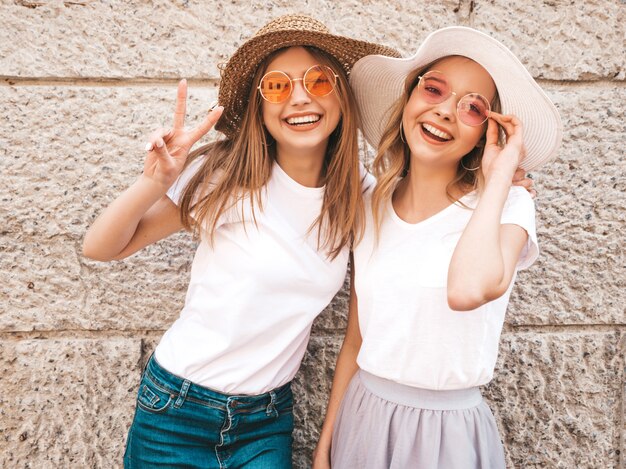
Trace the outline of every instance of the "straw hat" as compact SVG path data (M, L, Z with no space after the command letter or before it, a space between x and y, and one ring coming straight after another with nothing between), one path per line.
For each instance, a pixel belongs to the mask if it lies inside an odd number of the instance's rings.
M527 171L537 168L556 156L562 137L562 124L557 109L526 69L507 47L488 35L468 27L447 27L431 33L420 46L414 56L402 59L375 56L365 57L355 64L351 73L350 82L360 109L364 136L371 145L377 147L388 121L390 108L403 93L407 74L445 56L456 55L468 57L485 68L494 81L498 91L503 114L515 114L524 125L524 142L527 153L521 165Z
M252 85L251 80L260 62L273 52L279 49L292 46L313 46L329 54L338 60L348 75L355 62L366 55L377 54L396 57L401 57L395 49L376 44L331 34L326 26L313 18L302 15L285 15L271 21L261 29L250 39L238 48L221 71L221 78L219 94L219 103L224 107L224 111L215 128L232 138L238 131Z

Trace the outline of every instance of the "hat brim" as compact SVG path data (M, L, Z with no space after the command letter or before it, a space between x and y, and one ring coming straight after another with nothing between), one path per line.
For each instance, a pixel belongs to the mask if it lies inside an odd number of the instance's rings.
M526 156L520 165L527 171L538 168L556 156L562 137L562 124L557 109L521 63L507 47L485 33L466 27L447 27L431 33L424 41L412 57L401 59L378 56L364 57L354 65L350 78L350 82L360 109L363 133L366 139L372 146L377 147L389 118L389 110L403 93L407 75L414 70L446 56L457 55L469 58L483 66L491 76L497 88L503 114L515 114L524 125L524 140Z
M242 117L245 111L252 84L252 79L259 65L267 56L280 49L296 46L311 46L321 50L336 58L343 68L346 74L350 74L353 65L364 56L378 54L399 57L399 53L393 49L382 45L331 34L304 30L279 30L256 36L247 41L236 51L222 70L219 94L219 104L224 106L224 111L215 129L232 138L238 131Z

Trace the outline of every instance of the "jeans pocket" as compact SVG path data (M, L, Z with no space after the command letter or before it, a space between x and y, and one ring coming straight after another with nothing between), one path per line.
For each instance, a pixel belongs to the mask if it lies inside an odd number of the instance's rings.
M174 394L162 386L156 383L144 372L140 385L137 398L137 404L139 408L145 411L153 413L159 413L163 412L169 408L174 398Z

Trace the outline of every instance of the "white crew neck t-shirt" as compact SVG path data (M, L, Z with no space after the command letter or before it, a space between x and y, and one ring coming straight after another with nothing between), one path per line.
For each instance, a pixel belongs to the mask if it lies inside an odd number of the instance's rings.
M184 307L178 319L164 335L155 351L156 360L171 373L222 393L247 395L264 393L292 380L298 369L306 349L313 320L329 303L344 282L349 252L345 247L333 261L317 249L317 228L307 232L320 213L325 188L310 188L301 185L289 177L278 164L274 163L270 179L262 191L263 210L255 204L256 226L253 219L249 200L245 199L220 217L212 246L207 240L208 234L203 231L191 269L191 277ZM177 205L188 181L200 166L203 159L199 157L188 166L167 194ZM242 206L245 214L245 223L240 222Z
M456 203L418 224L407 223L397 216L390 202L386 206L381 228L378 246L375 246L375 233L371 210L371 192L366 197L366 232L363 239L354 249L355 285L358 301L359 324L363 342L356 361L360 368L375 375L406 385L433 390L462 389L486 384L492 378L498 352L499 339L509 298L515 278L504 295L472 311L459 312L449 309L447 301L447 273L454 249L473 212ZM529 235L516 269L528 268L538 256L534 203L525 188L511 187L501 218L501 224L516 224L525 229ZM469 207L476 207L478 196L471 192L460 200Z

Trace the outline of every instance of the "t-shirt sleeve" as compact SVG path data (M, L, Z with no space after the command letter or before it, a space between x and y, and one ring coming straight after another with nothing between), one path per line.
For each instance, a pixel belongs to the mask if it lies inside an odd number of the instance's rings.
M535 209L534 201L526 189L520 187L512 186L510 191L502 213L501 224L514 224L520 226L527 232L528 236L527 242L520 254L516 268L520 270L530 267L538 257L539 251L536 232Z
M176 205L180 206L180 202L187 186L192 178L200 169L207 156L203 155L193 160L183 171L175 182L168 190L166 194ZM227 208L220 216L215 226L217 228L231 219L232 208ZM201 235L208 231L208 220L206 220L201 226ZM190 214L193 219L197 221L196 210L192 207ZM197 192L194 195L194 202L200 198L201 194ZM216 175L214 180L218 179ZM212 185L209 185L209 191Z
M166 194L176 205L180 205L180 201L183 195L184 191L192 177L197 173L204 161L205 156L200 156L192 161L183 171L175 182L168 190Z

